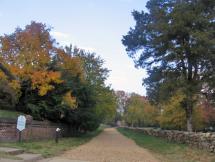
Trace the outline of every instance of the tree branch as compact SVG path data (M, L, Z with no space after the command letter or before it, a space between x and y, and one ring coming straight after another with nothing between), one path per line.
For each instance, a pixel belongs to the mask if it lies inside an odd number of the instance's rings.
M17 80L16 76L13 75L0 61L0 70L2 70L8 78L10 80Z

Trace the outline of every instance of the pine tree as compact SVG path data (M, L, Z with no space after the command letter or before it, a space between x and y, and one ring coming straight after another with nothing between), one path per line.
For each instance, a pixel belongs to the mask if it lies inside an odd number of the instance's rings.
M133 16L136 22L136 26L129 31L127 35L124 36L122 41L125 46L129 56L133 58L137 67L147 68L149 76L144 82L147 87L149 94L154 97L154 100L161 99L161 94L171 97L171 91L175 91L180 88L185 95L185 99L182 102L186 112L187 128L188 131L192 131L192 118L193 108L198 95L202 92L203 89L208 91L205 93L214 93L215 83L214 85L215 75L215 12L215 0L149 0L146 6L149 11L143 12L133 11Z

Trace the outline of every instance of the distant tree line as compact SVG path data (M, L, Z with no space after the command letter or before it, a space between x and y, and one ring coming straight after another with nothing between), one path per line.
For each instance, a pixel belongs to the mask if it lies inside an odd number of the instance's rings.
M177 93L169 99L169 100L158 107L158 106L150 102L149 98L138 94L132 93L127 93L123 91L116 91L117 101L117 112L115 118L116 124L119 120L122 125L125 125L133 127L153 127L165 129L186 130L186 113L180 102L186 97L180 92ZM211 105L206 102L201 101L194 109L192 121L193 125L193 130L198 131L206 131L206 128L213 127L215 126L215 108L210 106Z

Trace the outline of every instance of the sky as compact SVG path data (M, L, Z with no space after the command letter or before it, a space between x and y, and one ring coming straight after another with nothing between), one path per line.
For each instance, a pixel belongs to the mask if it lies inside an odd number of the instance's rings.
M67 45L72 44L89 51L94 52L101 56L105 61L104 66L111 70L109 77L106 83L116 90L123 90L127 92L134 92L142 95L146 95L146 91L142 84L142 79L147 76L145 69L136 69L134 66L133 59L129 58L121 41L123 35L126 35L130 27L134 27L135 23L131 14L134 9L140 11L145 9L146 0L0 0L0 35L13 33L17 26L23 28L33 20L39 22L45 23L52 28L51 35L62 45Z

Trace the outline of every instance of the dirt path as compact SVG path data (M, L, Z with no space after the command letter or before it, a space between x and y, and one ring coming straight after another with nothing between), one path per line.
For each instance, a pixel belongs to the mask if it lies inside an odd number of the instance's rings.
M66 152L60 157L51 160L50 162L61 161L61 162L65 161L66 162L73 161L73 160L78 162L158 162L158 160L146 150L138 146L131 140L125 137L119 133L116 129L112 128L109 128L104 130L101 134L93 139L88 143Z

